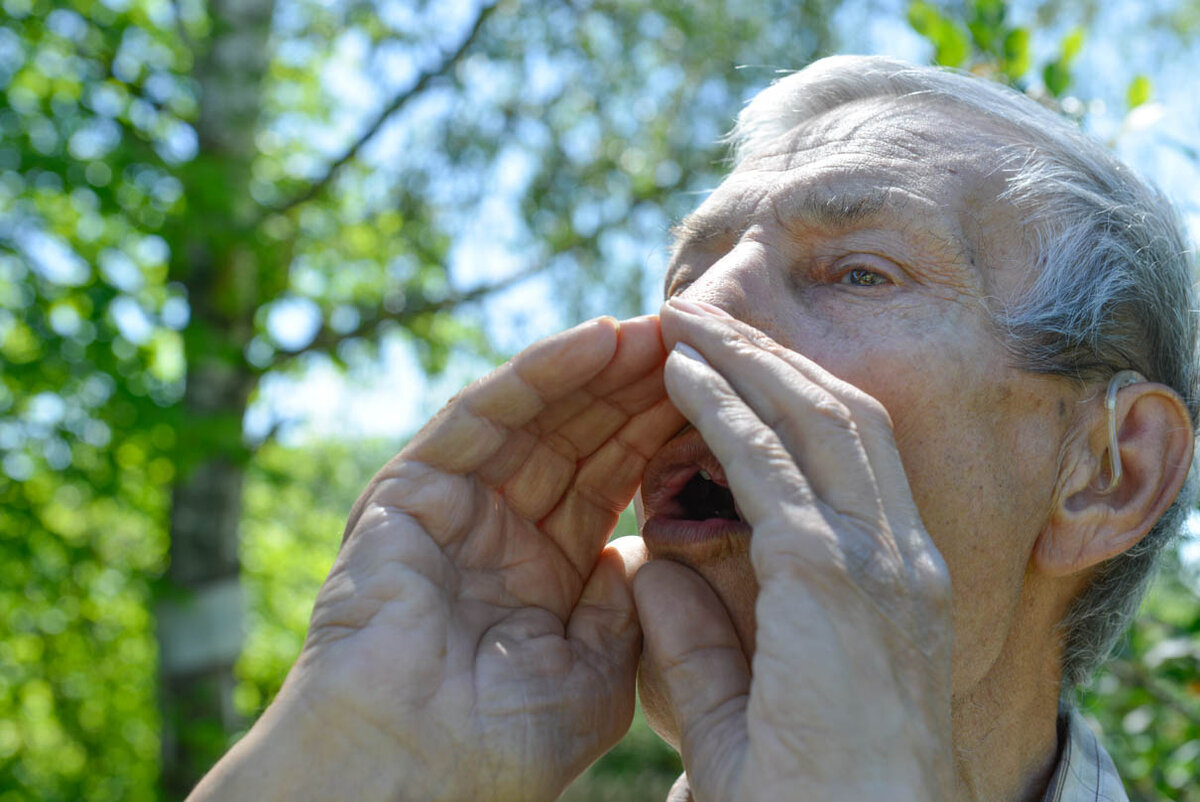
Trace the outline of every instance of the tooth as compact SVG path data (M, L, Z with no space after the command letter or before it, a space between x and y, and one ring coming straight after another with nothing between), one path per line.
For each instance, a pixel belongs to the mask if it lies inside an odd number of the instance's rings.
M705 470L701 469L698 474L705 480L711 481L711 475Z

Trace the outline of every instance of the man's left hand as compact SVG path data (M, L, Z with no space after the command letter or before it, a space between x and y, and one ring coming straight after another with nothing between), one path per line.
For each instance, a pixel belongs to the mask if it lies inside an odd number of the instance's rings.
M752 527L751 558L760 589L756 607L757 634L752 669L746 660L727 612L711 587L694 571L670 561L651 561L636 576L635 591L648 659L662 676L679 729L684 762L695 800L845 799L948 800L953 794L950 719L950 583L945 564L925 530L910 491L887 413L877 401L715 307L671 300L661 311L664 340L673 349L666 366L666 387L674 404L698 430L724 469L742 515Z

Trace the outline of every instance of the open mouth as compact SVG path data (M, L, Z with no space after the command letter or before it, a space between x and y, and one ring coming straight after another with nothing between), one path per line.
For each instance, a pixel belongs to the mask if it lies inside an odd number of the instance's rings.
M683 558L693 562L712 556L728 555L746 548L752 529L739 507L722 467L695 429L687 428L674 438L649 461L643 477L642 494L643 520L642 535L652 555Z
M675 518L696 521L712 519L723 519L737 521L743 520L731 491L727 486L719 482L706 470L698 469L673 498Z

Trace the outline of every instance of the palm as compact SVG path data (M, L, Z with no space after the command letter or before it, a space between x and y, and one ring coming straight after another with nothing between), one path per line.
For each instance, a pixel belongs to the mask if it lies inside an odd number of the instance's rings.
M661 381L662 348L655 319L643 319L622 324L592 324L530 350L450 403L372 483L352 514L346 544L319 598L302 662L336 664L337 672L313 671L316 676L337 676L338 688L321 690L380 726L381 734L408 758L461 785L445 784L437 790L446 796L539 798L555 795L569 779L623 733L632 710L634 673L640 634L620 558L603 544L637 486L645 459L682 421L666 400Z

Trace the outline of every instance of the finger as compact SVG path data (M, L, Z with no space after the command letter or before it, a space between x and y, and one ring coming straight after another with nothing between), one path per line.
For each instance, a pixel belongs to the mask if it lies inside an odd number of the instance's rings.
M544 519L540 525L582 574L586 575L597 551L601 548L615 526L620 513L628 506L641 481L647 461L683 426L684 418L664 396L655 406L636 416L580 466L571 486Z
M816 496L777 434L763 423L723 377L686 344L678 343L667 361L664 373L670 399L698 430L724 470L732 492L746 521L752 525L751 558L758 581L765 586L777 579L787 584L795 582L801 565L813 576L845 570L843 550L829 519L835 514Z
M557 501L570 482L579 461L589 457L633 417L665 399L660 360L652 372L605 398L588 397L585 404L577 405L575 418L565 421L558 430L541 431L536 423L512 432L505 446L475 472L484 483L501 490L520 514L534 520L541 518Z
M647 375L659 373L666 354L662 343L658 317L654 314L621 321L619 325L617 349L610 363L583 388L589 398L604 398L623 408L638 406L637 391L630 391L630 384ZM558 429L567 420L575 417L577 411L566 409L556 417L554 412L548 409L536 421L541 430L549 431ZM580 440L579 449L585 453L590 452L598 443L589 448Z
M661 382L655 383L666 355L661 339L657 316L644 316L623 321L619 324L617 348L608 365L594 378L578 390L550 405L531 422L530 430L536 434L551 433L567 441L572 450L581 456L591 453L632 414L648 407L661 396Z
M633 578L640 569L649 559L649 555L643 539L639 536L631 535L614 539L607 546L614 549L621 558L627 582L632 588Z
M786 415L795 404L791 388L780 385L806 383L817 407L825 414L812 423L837 437L837 427L850 420L857 438L856 451L861 451L884 509L893 511L911 508L912 502L906 474L894 441L891 419L883 405L862 390L832 374L808 358L775 342L762 332L708 303L671 301L663 310L664 338L669 346L682 339L694 347L759 411L759 406L751 397L762 386L776 389L765 401L775 412L759 414L768 422L776 415ZM835 496L839 487L862 498L861 485L853 479L818 484L818 478L809 471L812 457L830 463L827 467L836 469L833 459L820 449L804 448L810 436L795 431L795 424L782 426L781 433L819 495L841 510L826 493L826 484L831 485ZM851 466L845 455L837 463L851 468L863 465L862 459L855 457ZM787 376L774 382L768 381L771 374Z
M532 345L507 363L468 387L452 400L413 438L403 455L452 473L466 473L480 466L505 444L514 430L526 425L553 403L569 396L600 374L612 359L617 349L619 324L611 318L600 318L585 323Z
M774 354L712 316L692 314L680 305L673 313L684 341L696 349L721 375L767 427L776 432L815 493L828 507L874 525L885 519L874 476L850 410L835 395Z
M749 699L751 678L749 666L728 613L706 581L688 567L666 560L655 560L644 565L634 579L634 594L643 633L643 659L648 669L663 683L678 728L683 761L694 792L702 789L706 796L697 799L728 800L739 798L736 790L747 745L746 709Z
M511 433L503 448L477 470L477 475L487 484L501 489L509 503L520 515L535 520L540 519L556 504L571 480L578 462L592 454L634 416L666 398L660 371L665 358L656 318L643 317L621 323L617 348L608 366L588 384L552 404L527 425Z
M661 372L666 355L657 336L655 360L647 367L642 368L640 376L603 395L589 395L588 402L597 409L587 410L588 414L575 414L563 421L554 429L546 428L540 418L536 423L540 431L550 431L569 442L575 452L581 457L591 454L631 417L655 404L665 396Z
M606 546L599 556L567 625L567 637L592 652L603 662L627 670L629 686L632 690L637 657L640 650L641 631L635 608L628 563L637 561L636 550L641 538L626 537L623 544L613 543Z
M777 518L786 510L811 508L819 502L777 433L768 427L736 392L725 378L708 364L699 353L684 343L677 343L665 364L664 377L669 399L698 431L724 470L742 513L749 523L756 526Z
M670 303L663 316L664 333L669 342L683 337L700 345L731 384L780 435L816 495L837 514L860 522L862 533L869 535L867 542L842 544L851 558L863 563L898 554L921 560L930 547L893 434L890 416L876 399L830 373L801 354L779 345L760 331L732 317L718 307L698 302ZM821 394L816 404L830 415L798 414L797 400L803 400L805 391ZM822 428L829 437L825 441L819 437Z

